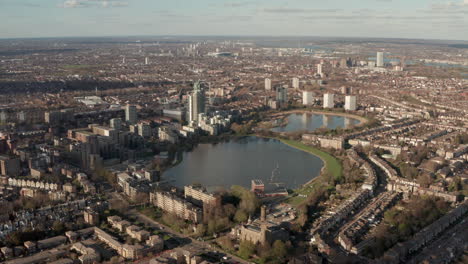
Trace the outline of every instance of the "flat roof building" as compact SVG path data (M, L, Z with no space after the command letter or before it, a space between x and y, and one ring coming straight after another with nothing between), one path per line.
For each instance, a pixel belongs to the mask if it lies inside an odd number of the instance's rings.
M345 110L350 111L355 111L357 108L356 100L356 96L353 96L349 95L345 97Z
M376 66L379 67L384 67L384 53L382 52L377 52L376 62Z
M135 124L137 121L137 110L135 105L130 105L130 104L126 106L125 111L125 120L130 124Z
M302 96L302 101L303 105L312 105L313 103L313 99L314 93L311 91L303 91Z
M335 94L325 93L323 97L323 108L334 108L334 95Z
M265 80L265 90L270 91L271 89L271 79L267 78Z

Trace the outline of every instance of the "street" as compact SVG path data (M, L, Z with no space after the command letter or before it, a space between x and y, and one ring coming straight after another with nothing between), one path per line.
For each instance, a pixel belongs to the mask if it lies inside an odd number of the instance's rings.
M246 264L251 263L238 257L223 251L219 248L215 248L210 244L206 242L196 240L190 237L180 233L170 228L159 223L147 216L133 209L128 212L127 216L135 216L139 221L143 223L159 229L168 234L180 244L182 248L186 249L192 252L197 252L220 251L226 255L230 259L226 263L242 263Z

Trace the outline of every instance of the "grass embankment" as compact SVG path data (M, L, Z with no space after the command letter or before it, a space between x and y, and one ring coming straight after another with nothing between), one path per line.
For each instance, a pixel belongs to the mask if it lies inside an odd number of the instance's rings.
M293 147L312 154L318 156L325 164L325 170L330 174L336 179L340 179L342 176L342 167L339 161L331 155L328 153L313 147L309 146L297 141L291 140L281 139L282 142Z
M290 146L314 155L319 157L324 163L324 167L320 175L311 181L300 188L296 189L289 199L286 201L289 203L296 206L300 204L305 201L307 196L311 193L318 188L325 187L329 187L325 175L333 177L335 180L339 181L343 177L342 170L342 166L340 162L334 157L328 153L313 147L309 146L297 141L284 139L278 139L282 142Z

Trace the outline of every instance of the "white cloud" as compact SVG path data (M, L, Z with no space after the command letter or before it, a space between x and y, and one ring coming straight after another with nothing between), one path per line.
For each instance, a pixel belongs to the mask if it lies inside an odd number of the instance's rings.
M124 1L116 0L65 0L61 5L60 3L59 7L66 8L74 8L95 7L101 7L105 8L110 7L123 7L128 5L128 3Z
M298 13L334 13L339 12L344 10L342 9L314 9L294 8L290 8L280 7L278 8L266 8L261 11L263 11L267 13L281 13L286 14L291 13L289 14Z
M65 8L70 8L85 7L85 5L83 1L79 0L66 0L59 6Z
M230 7L232 8L241 7L247 6L253 3L250 2L248 1L229 1L225 3L224 2L224 7Z
M468 0L464 0L463 2L449 2L441 4L433 4L431 7L427 12L434 13L456 14L468 14Z

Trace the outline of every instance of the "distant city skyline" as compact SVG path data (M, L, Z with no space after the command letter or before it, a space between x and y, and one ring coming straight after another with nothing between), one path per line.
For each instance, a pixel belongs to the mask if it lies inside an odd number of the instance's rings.
M61 37L86 36L94 37L103 36L208 35L281 36L367 37L376 38L402 38L468 40L468 35L461 32L468 32L468 0L337 0L323 1L297 0L201 0L197 1L181 0L163 1L151 0L0 0L0 15L3 19L0 25L0 38Z

